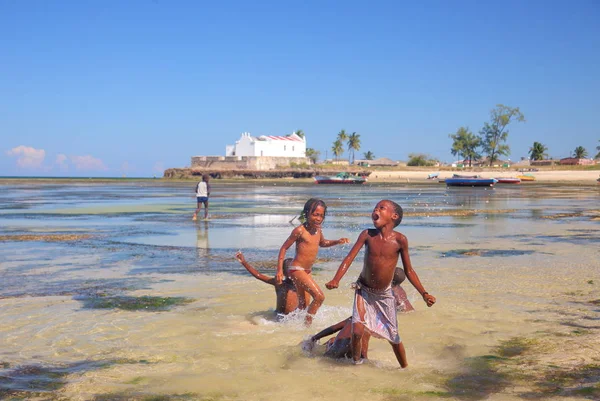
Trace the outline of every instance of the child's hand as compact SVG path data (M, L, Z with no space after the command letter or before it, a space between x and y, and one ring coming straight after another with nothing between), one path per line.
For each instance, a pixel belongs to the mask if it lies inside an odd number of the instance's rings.
M350 242L349 238L347 238L343 237L345 238L340 238L339 241L340 244L348 244Z
M340 283L334 280L330 280L332 281L326 283L325 285L327 289L331 290L332 289L338 288L339 284Z
M277 272L275 277L276 283L277 284L281 284L283 280L283 273L281 272Z
M244 255L243 255L241 251L238 251L235 256L236 258L240 263L244 263L245 261Z
M423 298L426 303L428 307L430 307L436 302L436 298L433 296L427 293L423 295Z

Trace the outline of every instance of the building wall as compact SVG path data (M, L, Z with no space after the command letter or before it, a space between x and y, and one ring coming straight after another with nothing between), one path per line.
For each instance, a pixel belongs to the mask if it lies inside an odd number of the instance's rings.
M273 139L263 136L257 138L252 136L248 133L242 133L240 139L233 145L226 145L226 156L242 156L285 157L305 157L306 153L306 140L299 141L281 140Z
M191 158L191 168L223 170L270 170L279 167L289 167L291 163L308 165L312 164L309 158L303 157L270 157L266 156L262 157L240 156L195 156Z
M564 158L560 160L560 164L563 165L591 165L595 164L595 161L591 159L575 158Z

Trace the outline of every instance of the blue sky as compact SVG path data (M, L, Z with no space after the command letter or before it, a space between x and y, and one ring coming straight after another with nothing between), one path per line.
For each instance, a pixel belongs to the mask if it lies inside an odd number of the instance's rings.
M584 146L593 157L600 140L600 23L600 4L597 0L555 1L388 1L313 1L297 2L275 1L67 1L0 0L0 175L97 176L161 176L164 168L188 166L192 155L224 155L226 145L233 144L244 130L257 135L284 135L301 128L306 134L307 145L331 156L331 147L340 129L361 134L360 156L368 150L377 156L406 161L409 153L424 153L444 161L452 161L450 134L466 125L476 134L489 118L489 111L500 103L521 109L528 122L508 126L512 161L526 155L534 141L543 142L552 157L566 157L576 146Z

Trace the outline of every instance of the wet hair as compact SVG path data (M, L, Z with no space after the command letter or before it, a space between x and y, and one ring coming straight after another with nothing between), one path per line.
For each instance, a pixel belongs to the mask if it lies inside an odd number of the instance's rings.
M396 267L394 277L393 275L392 285L400 285L406 279L406 275L403 269L399 267Z
M395 202L390 200L383 200L386 202L390 203L394 209L394 213L398 214L398 219L393 220L394 224L394 227L398 226L401 222L403 217L403 211L402 207Z
M300 218L304 224L307 220L309 215L313 213L315 209L319 206L322 206L324 210L324 217L325 217L327 209L327 207L323 200L316 198L310 198L305 204L302 212Z

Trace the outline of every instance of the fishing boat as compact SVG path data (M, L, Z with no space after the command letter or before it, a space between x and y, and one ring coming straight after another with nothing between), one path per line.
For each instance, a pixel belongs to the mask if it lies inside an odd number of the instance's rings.
M439 172L435 172L437 173L432 173L428 174L427 179L429 180L433 179L437 179L439 175Z
M521 179L517 177L499 177L497 178L496 179L498 184L519 184L521 183Z
M519 178L522 182L528 182L535 181L536 179L533 175L529 174L521 174L523 175L519 175L515 178Z
M333 176L314 176L315 183L320 184L362 184L367 181L366 177L360 176L352 175L346 172L342 172L337 174Z
M471 178L455 177L445 179L445 184L448 186L473 187L493 187L497 180L493 178Z

